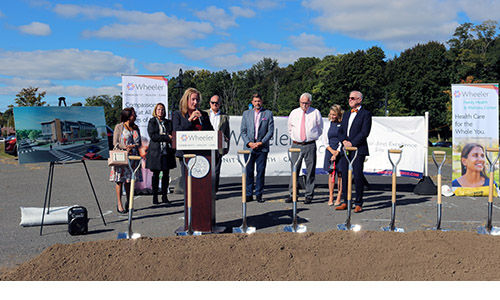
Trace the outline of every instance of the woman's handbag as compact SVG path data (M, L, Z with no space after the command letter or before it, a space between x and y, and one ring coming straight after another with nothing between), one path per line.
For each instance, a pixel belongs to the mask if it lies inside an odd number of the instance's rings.
M116 150L116 146L115 149L109 151L108 166L124 166L128 165L128 151L124 150Z

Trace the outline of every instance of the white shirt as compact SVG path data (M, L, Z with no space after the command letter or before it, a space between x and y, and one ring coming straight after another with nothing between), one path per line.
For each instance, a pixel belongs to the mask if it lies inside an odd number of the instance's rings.
M316 141L321 135L323 131L323 122L320 111L314 108L309 107L306 112L305 123L306 135L306 139L304 142ZM291 137L293 141L299 142L303 142L300 137L300 129L303 113L303 111L300 107L293 110L290 114L288 118L288 130Z
M349 138L349 134L351 126L354 120L357 115L357 112L351 112L350 116L349 117L348 124L347 135ZM361 108L361 107L360 105L357 109L358 109L358 112Z
M216 114L211 108L210 111L210 121L215 131L218 131L219 127L220 119L220 109Z

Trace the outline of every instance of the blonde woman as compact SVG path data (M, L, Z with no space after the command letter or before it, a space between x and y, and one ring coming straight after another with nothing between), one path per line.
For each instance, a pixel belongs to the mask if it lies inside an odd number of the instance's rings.
M342 179L339 161L341 157L341 143L339 137L340 128L342 119L343 111L340 106L336 104L331 107L328 117L330 121L330 126L326 139L323 141L326 146L324 165L324 170L329 173L328 181L329 191L329 198L328 205L337 207L341 204L342 184ZM333 198L335 182L335 175L337 175L338 194L335 203L333 202Z

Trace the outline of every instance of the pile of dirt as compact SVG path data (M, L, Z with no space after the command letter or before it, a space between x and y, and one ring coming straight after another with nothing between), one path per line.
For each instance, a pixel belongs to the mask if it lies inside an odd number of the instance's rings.
M288 233L243 235L235 234L156 238L143 238L135 240L123 240L84 242L66 245L58 244L51 246L37 257L10 270L5 270L0 276L1 280L57 281L62 280L163 280L167 281L188 280L336 280L500 280L500 238L492 236L483 236L468 232L419 231L407 233L377 232L327 231L329 232L294 234Z

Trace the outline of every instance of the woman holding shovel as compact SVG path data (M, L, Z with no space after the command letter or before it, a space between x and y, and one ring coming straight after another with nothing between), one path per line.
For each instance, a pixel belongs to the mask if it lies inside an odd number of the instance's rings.
M337 207L341 204L342 184L342 179L339 167L341 145L339 138L339 132L343 111L339 105L336 104L331 107L328 118L331 122L326 139L323 141L326 146L324 165L324 170L329 173L328 181L329 191L329 198L328 205ZM337 172L337 178L338 194L335 203L333 201L333 197L335 182L335 176Z

